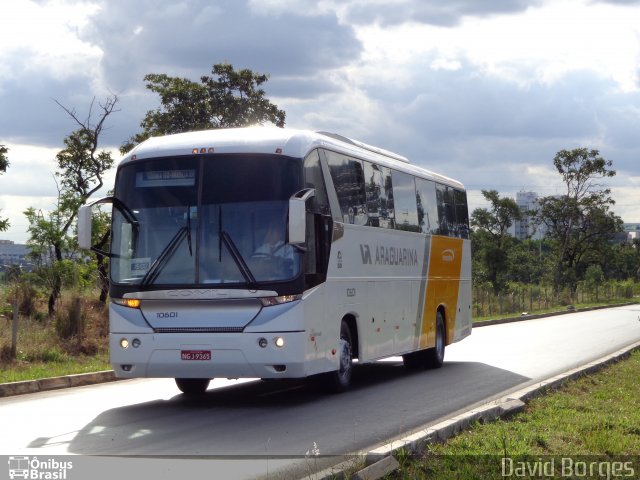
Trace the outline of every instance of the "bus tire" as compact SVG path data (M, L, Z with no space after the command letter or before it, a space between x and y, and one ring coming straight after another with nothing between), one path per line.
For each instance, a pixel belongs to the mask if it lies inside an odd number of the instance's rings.
M211 380L207 378L176 378L175 380L176 384L180 391L187 395L200 395L204 393L207 389Z
M338 393L346 391L350 387L353 370L353 351L351 331L346 321L341 322L339 346L339 369L325 374L325 384L327 389L333 393Z
M444 362L446 338L446 329L443 314L438 310L436 318L436 346L425 351L425 367L431 369L440 368Z

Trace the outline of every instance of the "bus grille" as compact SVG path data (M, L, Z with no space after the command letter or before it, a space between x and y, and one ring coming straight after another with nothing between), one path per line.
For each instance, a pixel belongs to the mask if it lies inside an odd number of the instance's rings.
M240 333L243 331L243 327L187 327L185 328L155 328L154 331L156 333Z

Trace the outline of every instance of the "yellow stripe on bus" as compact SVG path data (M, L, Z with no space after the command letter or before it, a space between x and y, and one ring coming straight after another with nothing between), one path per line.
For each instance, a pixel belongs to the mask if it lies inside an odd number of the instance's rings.
M422 319L422 328L420 338L420 349L435 347L435 322L437 309L441 304L445 309L446 329L448 333L447 344L449 343L455 326L461 270L463 239L438 236L432 236L431 241L431 247L429 265L425 291L424 307Z

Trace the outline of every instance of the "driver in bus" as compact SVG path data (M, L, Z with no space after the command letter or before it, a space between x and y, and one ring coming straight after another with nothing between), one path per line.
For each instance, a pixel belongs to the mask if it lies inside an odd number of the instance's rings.
M281 279L290 278L293 274L294 265L295 261L293 248L285 242L285 234L284 229L276 224L271 224L265 234L262 243L262 244L255 249L252 256L253 260L258 260L259 263L255 265L256 270L263 275L276 279Z
M265 235L262 243L254 252L254 256L271 256L282 257L286 256L285 253L288 249L286 249L286 244L284 240L284 233L279 229L277 225L271 225Z

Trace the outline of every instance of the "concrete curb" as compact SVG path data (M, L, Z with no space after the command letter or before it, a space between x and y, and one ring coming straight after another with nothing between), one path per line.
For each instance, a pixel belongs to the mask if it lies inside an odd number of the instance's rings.
M582 312L627 306L632 305L637 305L639 302L626 302L626 303L607 305L589 307L569 310L563 310L540 314L532 314L522 315L515 317L509 317L500 319L479 321L472 323L472 328L509 323L517 322L536 319Z
M118 380L112 370L104 371L83 374L79 374L48 378L36 380L32 380L0 384L0 398L11 396L65 388L96 384Z
M386 468L390 461L386 459L391 457L400 450L413 454L422 454L430 443L442 442L469 428L474 421L489 422L501 418L507 418L518 412L522 411L529 400L561 387L566 382L597 371L609 365L628 357L634 350L640 350L640 341L589 363L518 390L486 404L482 405L433 425L400 438L395 439L359 455L364 461L365 468L352 475L361 475L354 478L366 478L370 480L376 480L389 473ZM339 464L319 472L314 478L321 480L340 479L346 478L346 473L353 468L353 461ZM384 475L376 476L371 474L378 471L384 471ZM381 463L380 468L370 468ZM360 474L366 471L366 475Z

